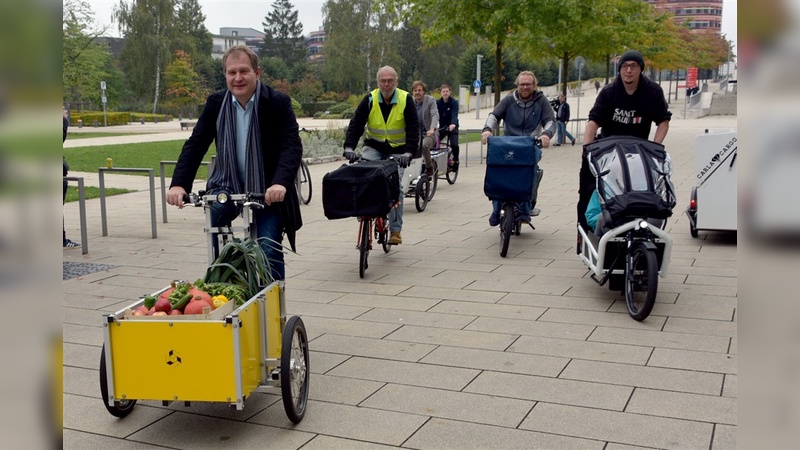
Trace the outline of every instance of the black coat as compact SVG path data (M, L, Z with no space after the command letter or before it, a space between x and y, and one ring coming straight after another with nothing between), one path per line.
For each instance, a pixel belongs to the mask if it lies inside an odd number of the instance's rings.
M303 224L294 183L302 156L302 145L299 133L299 127L288 96L265 85L262 85L258 112L264 174L265 186L277 184L284 186L287 192L283 202L278 205L283 222L284 229L292 249L295 250L295 233ZM170 187L179 186L190 192L198 169L212 142L216 140L216 124L226 90L210 95L190 137L185 143L175 168Z

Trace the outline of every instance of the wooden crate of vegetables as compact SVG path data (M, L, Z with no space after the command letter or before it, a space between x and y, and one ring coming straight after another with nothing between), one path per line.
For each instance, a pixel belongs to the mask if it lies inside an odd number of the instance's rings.
M263 270L251 267L234 268L230 260L218 261L209 267L205 278L192 282L174 282L169 286L139 300L119 311L105 316L103 323L105 335L104 355L109 401L144 400L191 402L224 402L242 410L246 398L259 386L270 386L270 373L281 354L281 331L284 325L284 288L281 282L273 282L263 289L259 285L260 280L268 280ZM219 276L228 273L228 278L221 282Z

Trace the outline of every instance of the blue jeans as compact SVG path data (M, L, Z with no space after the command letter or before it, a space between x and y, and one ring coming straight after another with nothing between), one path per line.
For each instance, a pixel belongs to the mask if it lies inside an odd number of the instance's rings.
M572 141L576 139L567 131L565 122L557 121L557 127L558 137L557 142L560 144L564 144L565 141L564 137L565 135Z
M403 218L403 201L405 194L402 190L402 182L405 168L399 167L399 179L401 183L401 186L399 198L399 206L391 210L389 214L390 231L395 232L399 232L402 230ZM369 161L388 160L390 156L399 157L399 154L387 155L383 154L376 150L370 147L364 146L361 155L362 158Z
M283 228L282 220L277 205L266 206L262 209L256 209L252 211L257 237L269 263L271 276L275 280L285 280L285 272L284 255L282 249ZM211 205L211 220L212 226L230 226L232 222L239 214L239 208L231 203L221 204L216 202Z

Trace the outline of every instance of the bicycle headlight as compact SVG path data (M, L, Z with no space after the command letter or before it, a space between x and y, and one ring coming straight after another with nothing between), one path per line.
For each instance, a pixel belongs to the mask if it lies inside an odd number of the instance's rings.
M216 201L221 204L223 204L227 203L230 197L229 198L229 193L226 191L221 191L217 194L216 199Z

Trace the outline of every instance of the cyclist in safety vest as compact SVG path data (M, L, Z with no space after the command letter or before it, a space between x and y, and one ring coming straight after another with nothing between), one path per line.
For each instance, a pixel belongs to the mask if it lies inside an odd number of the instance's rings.
M359 104L347 128L343 156L352 162L360 157L354 151L361 136L365 135L361 158L372 161L394 157L399 166L399 180L403 179L404 169L408 167L412 158L417 156L419 137L419 125L413 99L409 93L396 87L398 78L396 70L389 66L384 66L377 71L378 88L366 95ZM398 207L390 212L390 244L397 245L402 243L403 202L404 194L401 189Z

